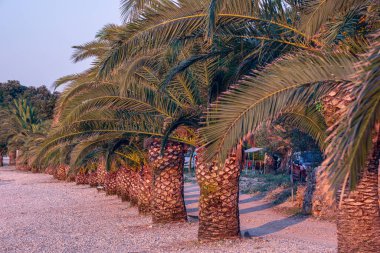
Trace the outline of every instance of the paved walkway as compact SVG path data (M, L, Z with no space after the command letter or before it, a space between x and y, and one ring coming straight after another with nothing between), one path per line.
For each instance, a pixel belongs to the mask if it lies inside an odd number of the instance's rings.
M140 216L135 208L130 208L127 203L121 201L115 196L107 196L93 188L57 181L48 175L27 173L17 171L9 168L0 168L0 252L179 252L336 252L336 227L332 223L317 221L311 218L289 217L274 212L271 205L258 198L242 195L240 201L241 223L244 239L204 244L197 243L197 222L182 224L152 225L150 216ZM198 207L199 188L193 184L186 184L185 195L188 210L190 215L197 215Z
M241 194L239 204L240 216L242 235L245 237L274 237L286 239L306 241L327 246L333 248L337 246L336 235L336 225L330 222L322 221L310 217L294 216L287 216L274 211L273 208L273 204L264 201L262 197L252 197L247 194ZM188 212L191 215L198 216L198 209L199 187L193 184L185 184L185 199Z

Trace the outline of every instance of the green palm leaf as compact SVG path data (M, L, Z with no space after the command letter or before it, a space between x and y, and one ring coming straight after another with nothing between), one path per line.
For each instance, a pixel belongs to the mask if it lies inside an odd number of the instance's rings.
M307 0L303 5L301 20L301 28L307 35L311 36L315 35L324 23L338 13L342 12L346 12L350 10L354 6L358 4L362 4L364 2L361 0Z
M80 166L86 156L95 149L105 144L108 144L126 138L126 136L122 134L118 133L105 133L107 134L97 135L93 136L82 141L74 147L70 154L70 164L74 167Z
M207 159L211 160L216 157L225 159L231 147L237 144L240 139L246 134L255 130L264 121L276 118L286 107L302 103L311 103L333 88L335 83L351 81L350 75L355 72L354 64L358 61L355 57L344 54L335 54L329 55L300 53L292 56L288 56L268 66L261 71L248 76L239 82L238 86L234 88L221 97L218 102L213 105L207 113L207 125L203 128L201 132L204 137L205 145L208 147L207 152Z
M357 98L349 105L347 114L337 123L336 128L330 135L331 143L328 147L327 152L328 157L325 162L332 177L333 181L333 185L335 189L343 184L349 178L351 189L355 188L364 170L366 161L373 147L373 136L376 124L380 123L380 88L379 84L380 68L380 59L379 55L380 45L379 41L380 35L379 30L374 37L369 51L360 64L360 68L355 75L355 81L354 85L346 86L342 86L341 89L350 89Z
M210 1L181 1L180 4L171 6L166 9L156 9L147 10L143 17L125 25L120 36L120 40L115 41L107 56L101 61L100 76L108 76L122 64L126 62L136 54L147 51L167 45L176 40L183 38L191 38L199 36L203 36L205 27L208 20L207 6ZM257 16L252 13L248 13L249 9L241 8L247 5L246 1L236 1L230 4L229 1L225 1L228 8L224 8L222 12L217 14L218 26L222 27L225 25L240 24L240 30L245 30L249 32L255 31L255 25L260 24L283 30L283 35L291 33L296 35L291 37L293 37L305 40L307 36L291 25L282 20L275 21ZM260 39L270 40L270 35L274 32L269 30L266 36L262 37L258 36L255 38ZM252 26L246 26L247 22Z
M327 137L327 126L323 116L316 108L312 106L298 105L298 106L287 108L281 113L277 120L281 122L285 122L305 133L311 136L316 142L319 146L321 150L325 150L327 143L326 141Z

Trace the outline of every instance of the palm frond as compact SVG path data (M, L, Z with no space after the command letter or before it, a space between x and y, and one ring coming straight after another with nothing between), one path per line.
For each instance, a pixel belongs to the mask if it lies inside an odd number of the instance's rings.
M363 1L362 5L358 5L344 13L339 13L334 15L334 19L330 21L325 22L324 26L325 30L321 36L326 43L331 45L333 43L342 43L347 44L345 40L351 40L357 38L363 38L366 31L365 27L367 22L363 22L363 18L367 12L369 2Z
M93 151L93 150L97 148L102 147L102 145L119 140L119 139L123 138L123 134L117 133L109 133L111 134L106 133L106 134L92 136L91 138L86 139L82 141L74 147L70 154L70 165L74 167L77 167L81 165L88 153Z
M109 50L109 46L107 42L103 41L99 41L97 40L78 46L72 46L75 50L72 56L72 60L76 63L92 57L100 57L104 54Z
M174 121L169 124L166 128L163 135L161 143L161 154L163 154L166 146L169 139L173 134L179 127L183 126L195 129L197 129L200 127L199 123L199 119L195 117L180 117ZM191 133L186 135L191 138L191 137ZM195 135L192 136L193 137L195 137Z
M134 56L134 54L150 50L167 45L176 40L194 37L204 34L204 28L207 22L209 14L206 11L206 3L202 1L183 1L178 6L174 5L164 10L162 6L158 13L156 9L145 14L146 16L126 25L121 35L120 33L120 40L115 42L108 54L101 62L100 76L108 76L123 63L128 61L129 58ZM252 13L252 8L242 8L241 6L253 5L248 1L225 1L225 8L217 16L219 27L237 24L241 25L239 31L246 30L252 34L261 23L263 27L269 26L272 30L277 29L281 30L280 34L285 35L291 33L293 37L302 40L307 40L307 36L284 20L279 19L277 20L263 18ZM273 34L273 31L267 28L266 35Z
M359 64L360 67L354 77L355 83L348 87L342 86L341 89L351 89L353 94L357 95L356 99L349 105L347 114L337 123L336 128L329 137L331 141L326 151L327 157L325 163L328 167L329 172L332 178L333 187L336 189L343 184L346 178L349 178L351 189L355 188L364 170L366 161L373 147L372 139L376 124L380 123L380 87L378 83L380 74L380 59L379 55L380 45L379 40L380 34L379 30L374 36L370 49L365 58Z
M314 36L324 23L333 17L338 13L343 12L347 12L351 8L357 4L360 4L364 1L360 0L308 0L304 1L301 18L301 30L306 31L304 32L310 36Z
M285 109L281 114L277 120L281 122L285 122L292 126L309 135L315 140L321 150L325 149L327 145L326 138L327 140L327 126L323 116L317 109L315 106L296 105L298 106Z
M120 6L122 16L125 22L126 22L130 21L139 17L144 10L145 9L150 7L159 5L161 1L157 0L121 0L121 8Z
M218 102L213 105L207 113L207 124L201 131L207 150L207 159L212 160L216 158L225 159L232 146L236 145L241 138L248 133L255 131L258 125L267 120L273 119L279 115L285 108L303 102L307 104L311 103L333 88L335 83L351 81L350 75L355 72L354 64L358 61L354 56L343 54L335 54L329 55L300 53L293 55L287 56L266 67L262 71L254 73L240 81L238 85L221 97Z
M87 99L80 104L72 108L66 108L62 115L62 124L69 124L75 121L92 111L101 110L102 108L112 110L126 110L130 112L141 113L159 113L164 116L169 117L176 117L180 112L180 107L174 101L155 92L147 89L136 89L127 96L120 96L118 89L114 89L113 87L103 87L95 90L97 95L92 98Z

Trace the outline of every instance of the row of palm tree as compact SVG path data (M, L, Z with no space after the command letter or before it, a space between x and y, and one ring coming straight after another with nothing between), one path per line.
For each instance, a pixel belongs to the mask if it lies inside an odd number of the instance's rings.
M47 127L48 122L43 122L39 119L35 110L29 103L29 101L22 99L15 99L8 109L4 108L0 110L0 118L2 118L0 125L0 137L2 143L7 143L7 148L10 158L10 164L15 166L16 160L16 150L19 149L19 162L23 164L28 164L28 157L27 155L31 149L35 148L38 144L46 135ZM1 152L1 155L6 152Z
M93 66L82 73L63 77L56 82L56 86L66 85L56 107L56 116L49 134L39 146L29 150L32 163L42 168L70 165L70 173L76 174L97 160L104 161L104 168L111 169L111 163L129 171L130 178L140 178L142 188L151 191L149 208L155 223L187 221L183 195L183 159L188 149L197 149L198 157L196 175L200 187L199 240L211 240L238 237L240 233L238 207L240 164L243 143L251 138L260 127L281 117L316 139L326 154L325 166L332 183L327 192L343 187L338 225L339 251L344 252L375 252L379 248L380 222L378 183L379 140L380 92L378 81L379 61L378 3L374 1L260 0L198 0L124 0L121 8L126 21L121 25L107 25L98 34L94 41L75 47L74 61L93 58ZM315 105L332 92L341 93L348 92L356 98L340 115L339 120L327 133Z

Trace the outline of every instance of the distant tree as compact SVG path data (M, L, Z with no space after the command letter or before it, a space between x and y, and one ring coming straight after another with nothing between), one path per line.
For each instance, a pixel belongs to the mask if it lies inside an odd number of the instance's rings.
M45 86L35 87L28 87L21 85L19 81L12 80L5 83L0 83L0 108L5 108L9 109L12 105L12 101L16 99L24 99L28 100L31 106L35 109L37 117L41 120L53 119L54 107L59 94L58 92L51 93Z
M49 120L53 118L55 104L59 94L58 92L51 93L45 86L37 87L28 87L21 85L19 81L11 80L4 83L0 83L0 118L2 119L0 123L1 128L0 131L0 155L4 155L9 151L16 148L20 148L25 141L26 136L30 136L24 132L36 132L36 124L39 125L45 121L47 125ZM15 116L16 108L23 109L18 112L24 111L32 114L27 117L33 117L33 122L23 122L16 119L22 119L21 115ZM34 127L34 129L29 129L30 125ZM15 102L19 104L16 106ZM11 124L12 121L15 124Z
M43 120L52 119L54 112L54 110L55 104L59 94L58 92L51 93L45 86L41 86L39 87L30 87L26 90L25 91L22 97L23 99L27 99L36 111L37 115L40 120Z
M0 107L5 107L9 108L9 107L12 103L13 100L19 97L24 93L27 88L27 87L21 85L19 81L16 81L12 80L5 83L0 83Z

